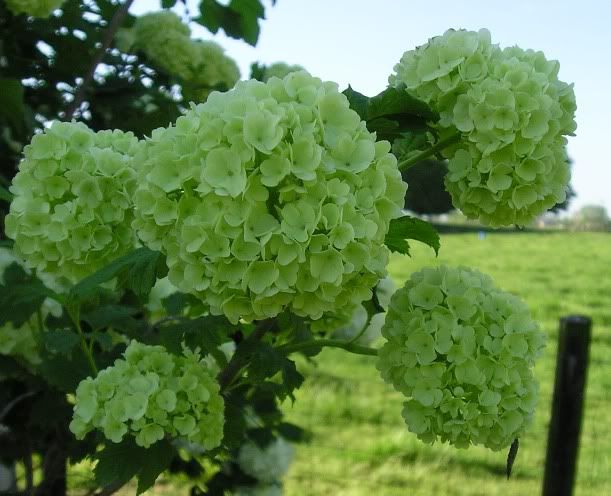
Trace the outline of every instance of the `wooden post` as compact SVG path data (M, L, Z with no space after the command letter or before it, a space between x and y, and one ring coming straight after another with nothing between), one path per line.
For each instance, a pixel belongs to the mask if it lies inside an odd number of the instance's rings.
M579 439L583 408L591 331L591 319L584 316L569 316L561 319L558 340L558 348L551 418L549 429L543 491L543 496L572 496L576 471Z

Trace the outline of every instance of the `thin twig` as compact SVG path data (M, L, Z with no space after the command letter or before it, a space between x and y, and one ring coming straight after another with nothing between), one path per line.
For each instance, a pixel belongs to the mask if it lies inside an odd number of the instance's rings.
M97 66L101 63L117 32L128 12L133 0L126 0L115 12L106 30L102 44L93 59L88 72L85 76L82 83L77 90L73 100L68 106L65 113L64 120L70 120L78 109L83 101L88 87L93 80Z
M275 320L270 319L259 322L255 330L239 345L237 350L225 368L218 374L217 379L220 385L221 390L225 390L232 383L236 376L249 360L243 354L239 352L240 347L246 348L250 345L261 340L265 333L273 328L276 324Z

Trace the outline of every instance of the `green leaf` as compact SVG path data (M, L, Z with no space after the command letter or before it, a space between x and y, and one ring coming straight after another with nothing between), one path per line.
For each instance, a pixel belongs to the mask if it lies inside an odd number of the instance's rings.
M169 467L175 452L169 441L165 440L160 441L145 449L135 444L134 440L130 437L117 444L108 443L103 450L94 455L98 462L94 469L95 480L99 486L107 486L111 484L123 485L134 477L138 478L137 495L141 494L153 485L158 476Z
M362 120L367 120L369 101L368 97L356 91L349 85L347 89L342 92L348 99L350 106L350 108L358 113Z
M142 328L142 324L132 317L140 311L135 308L112 304L97 307L90 311L82 314L81 319L88 323L93 331L97 331L104 328L111 326L121 330L134 330Z
M164 308L168 315L181 315L186 308L192 306L199 304L201 302L195 296L185 293L180 292L176 292L163 299L162 300L163 309Z
M427 104L411 96L403 88L388 87L387 89L370 99L368 109L367 120L372 120L379 117L399 116L406 117L411 117L415 120L437 120L437 115L430 108Z
M514 463L516 459L518 453L519 445L519 440L516 438L512 443L509 450L507 459L506 470L506 474L508 480L510 477Z
M203 354L216 354L218 347L229 340L228 336L231 330L235 328L225 317L217 316L206 316L195 319L180 319L173 323L168 325L164 325L159 329L158 338L158 343L163 345L170 353L179 354L182 352L182 342L192 349L200 348Z
M44 284L34 276L25 272L23 268L14 262L6 268L4 272L4 284L0 284L0 308L4 310L0 314L0 327L7 322L12 322L15 327L19 327L29 319L40 307L47 297L58 299L61 297L45 286Z
M257 42L260 30L258 20L264 18L264 8L259 0L232 0L227 7L214 0L203 0L200 5L201 16L194 20L210 30L213 33L217 33L219 29L223 29L227 36L238 39L242 39L254 47Z
M275 428L281 436L290 441L297 442L301 442L307 440L309 436L307 432L302 428L294 424L287 422L282 422Z
M91 371L90 366L85 356L80 348L74 348L69 356L51 353L45 350L41 353L42 361L37 367L37 375L44 378L45 382L66 393L74 393L81 380L91 376Z
M24 126L24 89L22 83L18 79L0 78L0 115L3 115L17 130L22 130Z
M255 383L261 383L265 378L270 378L280 373L282 380L282 389L277 396L282 400L288 397L294 401L293 391L301 386L305 378L298 372L294 362L289 359L270 345L266 343L258 343L254 349L248 369L248 376L249 380Z
M118 276L122 287L132 290L142 300L146 299L157 279L165 276L167 269L163 255L158 252L143 247L115 260L108 265L82 280L70 289L70 299L77 302L84 300L96 292L100 285Z
M78 344L80 339L78 335L69 330L51 330L43 333L43 342L48 350L53 353L57 353L70 356L74 347Z
M417 240L431 247L437 255L440 247L440 239L438 234L431 224L422 220L408 216L404 216L396 219L391 220L389 230L386 236L385 241L386 246L392 251L409 255L409 245L407 241L409 239Z
M162 8L167 9L169 9L175 6L177 2L177 0L161 0L161 4Z
M4 186L0 185L0 200L3 200L9 203L12 201L13 197L12 193L7 189Z
M250 79L255 79L260 81L264 81L263 80L265 73L266 66L262 64L256 62L251 64L250 69Z
M108 333L104 332L95 332L91 334L94 341L98 343L100 347L103 351L110 351L114 346L113 340L112 336Z

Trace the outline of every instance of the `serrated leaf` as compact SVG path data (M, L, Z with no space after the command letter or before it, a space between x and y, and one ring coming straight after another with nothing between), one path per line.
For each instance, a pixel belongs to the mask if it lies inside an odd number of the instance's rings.
M96 483L100 486L107 486L111 484L123 485L134 477L138 478L137 496L152 486L159 475L168 468L175 452L171 444L166 440L159 441L148 448L139 447L132 438L127 438L120 443L108 443L103 450L94 455L98 461L94 469Z
M5 309L5 311L0 312L0 327L7 322L12 322L15 327L19 327L24 323L39 309L43 302L48 297L58 299L61 297L49 289L38 279L34 276L26 272L22 267L15 263L13 263L6 268L4 272L4 283L0 285L0 308Z
M69 357L63 354L52 354L46 351L42 353L42 362L36 367L37 375L44 378L47 383L64 392L73 394L81 380L91 376L91 370L86 358L79 347L73 349Z
M181 315L184 310L189 306L200 303L200 302L195 296L185 293L179 292L175 292L162 300L162 305L168 315Z
M409 245L407 240L417 240L431 247L437 255L440 247L440 239L437 232L430 223L419 219L408 216L404 216L399 218L391 220L388 232L385 239L386 246L392 251L409 255Z
M158 278L164 277L164 270L168 272L162 254L143 247L115 260L108 265L82 280L70 289L70 299L76 302L84 300L96 292L100 285L116 277L120 277L122 286L133 291L139 297L144 300L148 297L150 290Z
M369 98L366 96L356 91L349 85L347 89L342 92L347 98L350 104L350 108L359 114L362 120L367 120L368 107L369 103Z
M232 0L226 7L214 0L203 0L200 4L201 17L193 19L210 30L213 33L217 33L219 29L223 29L227 36L238 39L242 39L254 47L257 42L260 30L258 20L264 17L264 8L259 0Z
M266 343L259 342L253 350L248 368L248 376L249 380L255 383L261 383L264 379L270 378L280 373L282 380L281 389L278 394L279 399L284 399L288 397L294 401L293 391L301 386L305 378L297 371L295 363L270 345Z
M68 356L70 356L75 346L77 346L80 340L79 336L72 331L63 329L65 330L50 330L44 333L42 337L43 338L43 342L48 350L53 353L59 353Z
M307 440L309 436L307 432L301 427L291 423L287 422L281 422L276 428L279 434L284 438L290 441L297 442L301 442Z
M89 324L92 330L95 331L111 326L121 330L132 331L141 327L141 323L132 317L140 311L135 308L113 304L96 307L92 310L81 315L81 319Z
M194 349L199 348L204 355L210 353L214 356L217 352L218 347L229 340L228 335L234 327L225 317L217 316L205 316L195 319L189 319L183 318L178 320L174 323L164 325L159 329L158 342L164 346L170 353L179 354L182 352L182 343L184 342L189 348Z
M367 114L367 120L372 120L379 117L400 116L411 116L419 120L437 120L437 115L430 108L427 104L411 96L403 88L388 87L387 89L370 99Z
M114 346L113 339L111 335L105 332L94 332L91 336L95 342L97 342L100 347L103 351L110 351Z

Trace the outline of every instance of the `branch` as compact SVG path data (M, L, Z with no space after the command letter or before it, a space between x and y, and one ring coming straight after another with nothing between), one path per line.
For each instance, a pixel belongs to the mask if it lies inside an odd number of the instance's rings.
M378 350L374 348L358 345L348 341L332 339L315 339L317 340L306 341L292 344L288 344L278 347L276 350L287 355L294 352L325 347L331 347L340 348L352 353L369 356L378 356Z
M275 320L271 319L267 319L259 322L255 330L239 345L238 349L224 369L218 374L217 379L221 387L221 391L227 388L233 381L242 368L248 363L248 359L245 354L239 352L239 348L247 349L249 345L253 344L261 340L265 333L274 328L276 324Z
M425 159L441 151L449 146L458 142L461 138L461 133L458 132L439 141L428 149L416 155L398 163L398 170L405 170Z
M126 0L115 12L109 24L104 36L102 43L93 60L88 72L85 76L82 83L77 90L73 100L68 106L65 112L64 120L70 120L83 101L88 87L93 80L95 72L98 66L102 61L113 40L116 33L127 14L130 7L134 0Z

